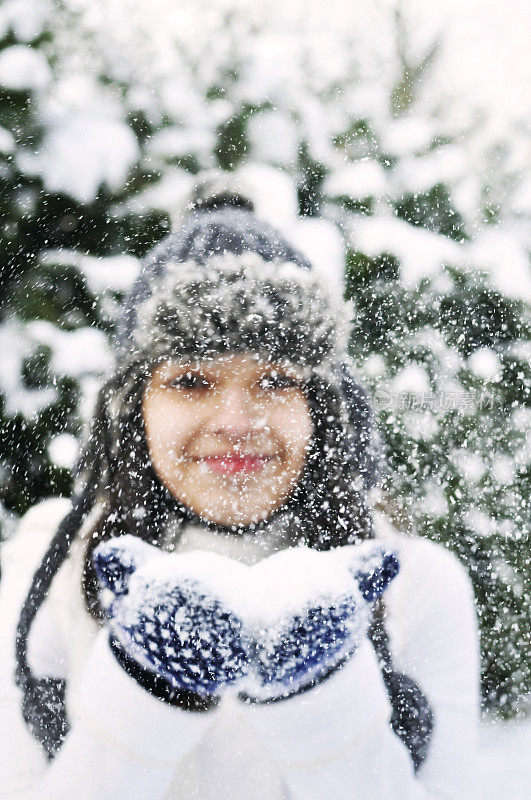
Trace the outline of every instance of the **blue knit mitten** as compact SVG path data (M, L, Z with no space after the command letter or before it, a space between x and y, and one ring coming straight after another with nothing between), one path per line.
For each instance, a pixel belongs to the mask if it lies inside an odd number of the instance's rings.
M324 553L300 547L283 551L264 560L254 568L262 583L270 586L268 606L255 616L253 652L248 676L240 683L243 699L259 702L285 698L309 688L330 674L354 653L366 631L372 614L372 603L385 589L398 572L397 555L372 541Z
M106 611L111 632L113 649L117 647L142 668L165 680L174 689L191 691L201 696L219 695L224 687L237 681L241 676L248 660L249 644L245 636L240 616L232 607L224 589L232 577L237 582L240 565L230 559L207 552L169 555L133 536L127 535L101 543L94 551L94 565L102 587L101 600Z

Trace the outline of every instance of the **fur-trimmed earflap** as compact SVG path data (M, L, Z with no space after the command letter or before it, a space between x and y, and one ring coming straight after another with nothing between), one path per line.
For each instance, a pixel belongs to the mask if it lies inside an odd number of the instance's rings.
M137 306L136 323L129 340L129 359L153 360L167 356L207 358L226 352L248 351L276 361L287 360L309 370L320 367L321 372L340 359L346 350L349 304L336 305L315 273L288 262L270 262L255 253L225 253L213 255L204 266L190 260L183 263L170 261L161 277L153 281L151 295Z

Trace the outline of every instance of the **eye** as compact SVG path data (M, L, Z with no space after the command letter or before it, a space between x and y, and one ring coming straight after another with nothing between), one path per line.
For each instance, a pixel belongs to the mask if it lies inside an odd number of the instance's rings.
M285 374L277 372L272 372L262 376L258 383L261 389L268 391L280 390L295 387L300 387L300 383L293 378Z
M188 372L173 379L166 384L171 388L181 389L187 391L205 391L211 387L211 383L202 375L199 373Z

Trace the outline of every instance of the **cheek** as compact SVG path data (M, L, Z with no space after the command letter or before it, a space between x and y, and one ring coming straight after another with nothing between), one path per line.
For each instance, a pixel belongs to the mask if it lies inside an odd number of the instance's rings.
M174 458L183 448L194 430L194 415L185 407L176 408L175 404L162 397L152 397L144 401L144 421L149 449L154 461L165 461L170 458Z
M290 453L294 456L300 457L306 450L309 444L313 431L313 426L306 401L301 398L297 402L280 405L272 416L271 423L278 435L285 443Z

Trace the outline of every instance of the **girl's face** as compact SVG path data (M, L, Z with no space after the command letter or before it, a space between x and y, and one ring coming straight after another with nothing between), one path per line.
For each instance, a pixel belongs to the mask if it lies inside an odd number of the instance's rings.
M149 451L154 468L161 480L176 498L201 517L224 525L247 524L264 519L286 499L297 482L305 464L313 428L306 399L302 389L302 378L294 368L261 360L254 354L230 354L199 361L168 361L155 368L146 386L143 397L143 413Z

